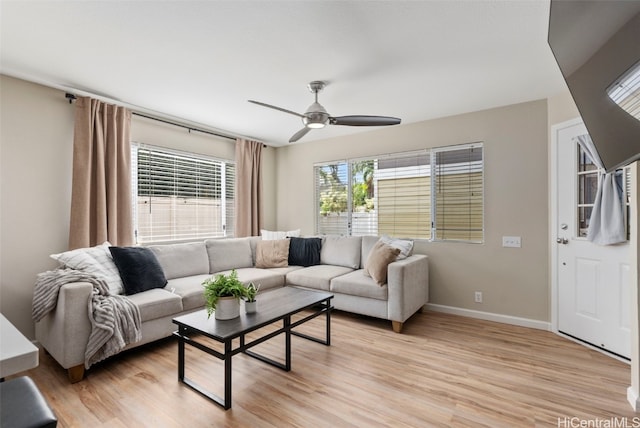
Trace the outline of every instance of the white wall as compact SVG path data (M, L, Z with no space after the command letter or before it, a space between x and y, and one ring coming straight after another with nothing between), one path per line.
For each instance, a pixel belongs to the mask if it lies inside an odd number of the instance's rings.
M56 264L48 255L67 250L72 173L73 134L75 106L68 103L62 91L0 75L0 304L0 311L21 331L30 338L34 338L34 327L31 318L31 307L33 288L38 273L55 268ZM132 119L132 140L140 142L231 159L235 158L234 141L196 132L189 133L186 129L135 116ZM263 151L263 173L265 196L265 227L274 229L276 225L274 201L276 197L275 174L275 149L266 147Z
M548 253L548 210L547 157L548 149L547 104L544 99L505 107L393 127L383 128L355 135L307 143L302 142L278 149L277 164L287 166L278 169L278 198L277 209L278 229L285 230L300 228L305 235L314 233L313 163L479 141L484 141L485 172L485 244L416 242L415 251L430 256L430 301L436 304L548 322L550 318L549 310ZM502 248L502 238L506 235L522 236L522 249ZM484 303L474 303L474 291L483 291Z
M71 180L74 109L65 99L63 92L0 75L0 295L0 310L19 330L33 339L34 329L31 319L31 306L33 287L38 273L55 267L56 263L49 258L49 254L65 250L68 242Z

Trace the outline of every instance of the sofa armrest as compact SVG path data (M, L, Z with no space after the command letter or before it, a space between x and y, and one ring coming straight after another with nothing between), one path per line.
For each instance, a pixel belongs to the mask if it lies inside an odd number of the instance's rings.
M396 261L389 264L387 281L388 287L388 318L393 321L403 322L420 309L428 302L429 292L429 284L428 257L424 255L415 254L405 259Z
M89 282L76 282L63 285L59 291L56 307L35 325L36 338L47 351L63 368L68 369L80 365L84 365L85 353L91 328L89 317L89 301L93 288Z

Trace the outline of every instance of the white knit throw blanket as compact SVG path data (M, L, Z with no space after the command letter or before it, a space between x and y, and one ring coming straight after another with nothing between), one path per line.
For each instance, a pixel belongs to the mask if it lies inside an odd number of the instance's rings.
M138 307L125 296L110 295L108 287L104 280L93 275L71 269L58 269L39 274L35 285L33 298L32 317L36 322L40 321L45 315L55 308L60 288L65 284L75 282L89 282L93 287L92 295L88 302L88 311L91 324L91 330L85 353L85 365L87 369L93 364L118 353L127 345L141 340L141 319Z

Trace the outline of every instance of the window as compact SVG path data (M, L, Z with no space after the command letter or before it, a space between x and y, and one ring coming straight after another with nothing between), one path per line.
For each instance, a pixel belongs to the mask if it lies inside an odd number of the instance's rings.
M586 237L597 191L600 171L597 166L590 157L584 150L580 144L577 144L578 156L577 181L578 185L578 190L577 211L578 219L577 223L578 227L577 236L582 237Z
M216 237L233 236L235 171L235 163L200 155L181 152L133 143L132 148L132 171L134 194L134 216L136 239L138 243L181 241Z
M587 237L590 220L596 198L599 183L605 171L597 166L580 144L577 144L577 191L578 195L577 202L577 236L583 238ZM626 167L615 171L615 179L623 199L625 221L625 225L627 233L627 239L630 239L630 223L629 219L630 211L630 167Z
M472 242L482 242L484 233L483 212L483 148L481 142L467 145L427 150L319 164L315 165L317 213L316 232L323 234L364 235L385 235L438 240L456 240Z

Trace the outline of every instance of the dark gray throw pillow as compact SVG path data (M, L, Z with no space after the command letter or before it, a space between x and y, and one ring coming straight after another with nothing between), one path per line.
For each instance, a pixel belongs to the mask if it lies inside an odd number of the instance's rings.
M320 264L320 255L322 244L322 238L307 238L291 237L290 239L288 264L291 265L302 266L306 267Z
M162 288L166 286L167 280L161 267L155 255L149 248L143 247L113 247L109 247L114 262L117 267L121 277L126 295L130 295L155 288Z

